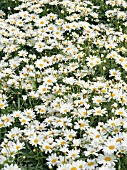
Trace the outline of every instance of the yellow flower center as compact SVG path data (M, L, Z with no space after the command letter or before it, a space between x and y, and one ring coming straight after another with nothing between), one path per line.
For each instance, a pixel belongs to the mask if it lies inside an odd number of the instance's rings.
M38 65L41 67L44 65L41 63Z
M124 113L121 111L118 112L119 116L120 115Z
M44 111L44 109L40 109L40 112L43 113Z
M37 144L39 140L38 139L34 139L34 143Z
M90 66L93 66L95 64L91 63L90 62Z
M1 109L4 105L2 102L0 105L0 107Z
M105 157L105 159L104 160L108 162L109 161L111 161L111 158L109 157Z
M68 47L67 50L69 51L71 48Z
M90 151L90 154L93 154L94 152L94 150Z
M27 14L22 15L25 17L27 17Z
M120 130L116 129L113 131L117 133L117 132Z
M48 145L44 147L48 150L49 148L50 150L50 146Z
M117 75L116 72L111 73L115 76Z
M20 21L19 24L22 24L22 21Z
M120 125L124 125L124 122L120 122Z
M119 138L115 141L117 142L121 142L122 140L122 138Z
M78 167L81 169L84 167L81 165Z
M84 110L83 115L87 115L87 112L85 111Z
M9 122L9 118L5 118L4 120L5 122Z
M114 97L116 95L113 93L111 93L111 97Z
M52 159L52 163L56 163L56 159L54 159L56 158Z
M61 105L58 104L56 104L55 107L57 108Z
M0 128L3 127L3 124L0 124Z
M90 30L86 30L86 31L89 35L90 31Z
M53 81L50 79L48 79L47 82L50 83Z
M71 27L67 26L65 27L68 29Z
M72 167L71 170L77 170L77 168L76 167Z
M70 133L69 138L72 138L74 136L71 134Z
M12 138L16 135L13 134L11 134L11 138Z
M73 157L74 157L77 155L75 154L70 155Z
M111 45L109 45L109 48L112 49L114 47Z
M115 126L115 123L111 123L111 126Z
M124 61L124 58L122 57L120 58L119 59L120 62Z
M44 87L44 88L41 90L45 92L45 91L48 89Z
M99 103L101 103L101 100L99 99L96 101Z
M60 119L56 121L58 122L63 122L60 120Z
M41 48L42 48L42 44L38 44L38 47ZM40 65L40 64L39 63L39 65Z
M124 103L127 101L124 99L121 100L123 104Z
M84 127L85 125L86 124L82 123L81 122L80 127Z
M27 121L24 119L22 119L22 122L25 123Z
M104 89L102 89L102 92L105 93L107 91Z
M110 145L109 148L111 150L112 150L116 147L114 145Z
M79 102L80 106L81 105L85 103L82 101Z
M57 31L56 34L59 35L61 33Z
M101 136L99 135L94 136L97 138L98 138Z
M44 33L46 31L42 29L41 32L42 33Z
M89 161L88 166L90 166L94 165L94 162L90 162Z
M40 25L41 23L43 26L44 22L45 21L40 21Z
M49 27L50 30L53 30L53 27Z
M127 64L125 64L124 67L127 68Z
M63 141L62 140L61 145L65 145L66 143L67 142Z
M22 147L18 145L16 147L17 151L18 150Z
M103 112L100 110L98 110L97 113L100 114Z

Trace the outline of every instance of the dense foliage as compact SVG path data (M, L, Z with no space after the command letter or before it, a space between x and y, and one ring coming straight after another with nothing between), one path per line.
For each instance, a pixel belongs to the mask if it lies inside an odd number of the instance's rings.
M14 9L15 7L19 5L20 2L17 0L0 0L0 10L4 11L6 16L6 17L11 14L15 12Z
M127 70L127 2L123 0L38 0L20 0L18 1L8 1L8 8L4 5L1 6L0 17L0 169L5 170L46 170L50 169L55 170L127 170ZM2 4L7 4L7 2L1 1Z

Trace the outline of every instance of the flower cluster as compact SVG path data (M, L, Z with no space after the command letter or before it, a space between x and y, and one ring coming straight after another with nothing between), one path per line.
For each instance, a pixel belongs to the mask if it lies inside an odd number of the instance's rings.
M107 2L90 0L85 1L81 0L19 0L20 5L15 8L15 13L6 17L2 10L0 13L0 109L0 130L1 134L0 141L0 168L3 170L22 170L32 168L41 169L66 170L117 170L121 166L120 162L127 154L127 75L126 77L127 69L127 11L127 2L124 0L105 0Z

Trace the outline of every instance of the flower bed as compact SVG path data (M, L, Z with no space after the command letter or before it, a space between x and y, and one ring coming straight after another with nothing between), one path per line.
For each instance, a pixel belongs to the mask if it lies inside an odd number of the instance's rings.
M0 14L0 94L0 169L5 170L46 170L50 169L55 170L125 170L127 166L127 73L127 3L123 0L89 0L19 0L19 6L15 8L15 13L8 16L1 11ZM6 15L6 20L3 16Z

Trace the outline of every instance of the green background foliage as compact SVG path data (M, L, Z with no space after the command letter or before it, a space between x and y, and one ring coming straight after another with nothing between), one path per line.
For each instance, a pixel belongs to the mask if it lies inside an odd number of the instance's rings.
M3 10L5 12L6 16L13 13L14 11L14 7L16 7L19 3L19 1L17 0L0 0L0 10Z

